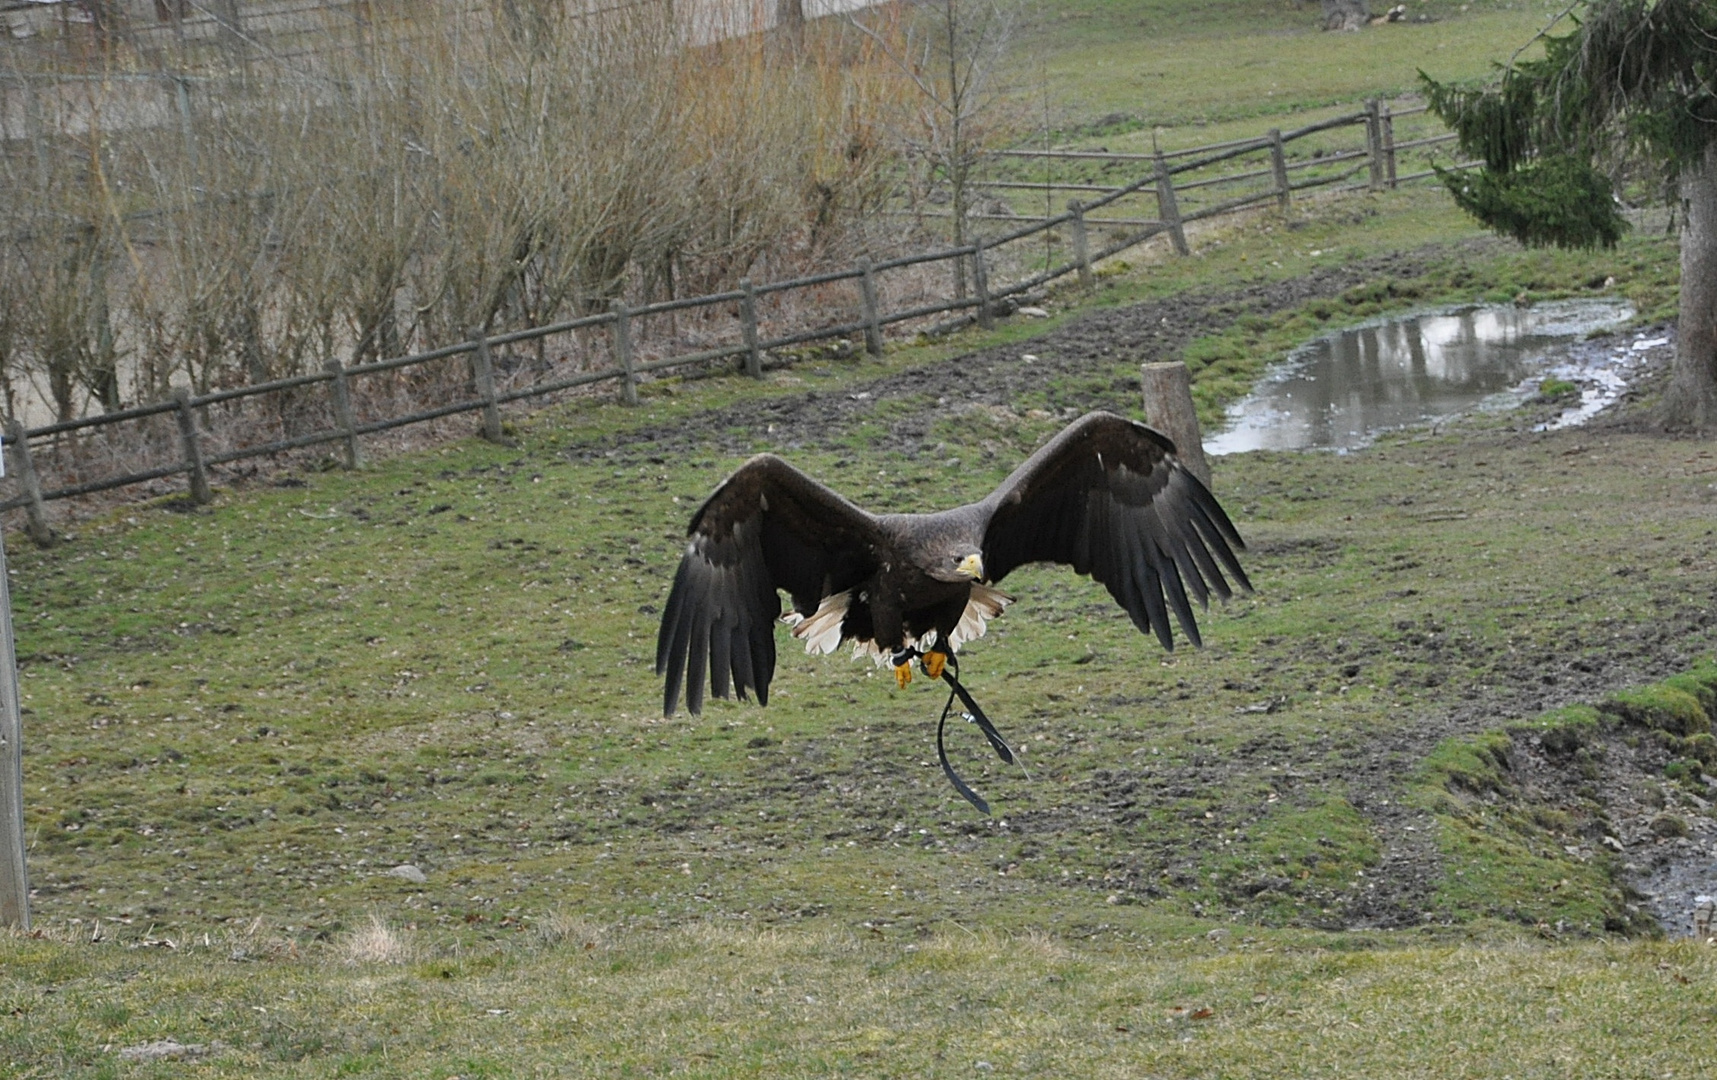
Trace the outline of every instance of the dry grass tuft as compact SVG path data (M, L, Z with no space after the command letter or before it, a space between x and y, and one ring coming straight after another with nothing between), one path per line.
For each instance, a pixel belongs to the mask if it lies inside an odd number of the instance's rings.
M378 915L371 913L366 924L338 940L337 947L343 963L358 965L398 965L410 963L418 958L419 948L405 933L392 927Z
M538 935L550 945L569 944L576 948L594 951L609 947L612 943L612 932L607 928L581 915L558 910L550 913L537 923Z

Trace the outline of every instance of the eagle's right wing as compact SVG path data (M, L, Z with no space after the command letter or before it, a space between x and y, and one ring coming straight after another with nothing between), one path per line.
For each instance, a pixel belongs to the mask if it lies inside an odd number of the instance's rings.
M723 482L691 519L687 544L666 604L658 635L656 672L665 675L664 715L673 715L684 679L688 707L694 715L702 711L704 666L709 663L710 690L718 697L728 697L730 682L742 700L749 689L765 704L776 660L772 623L782 614L777 589L787 590L799 612L814 613L823 597L850 588L874 573L882 539L875 518L772 454L756 456Z

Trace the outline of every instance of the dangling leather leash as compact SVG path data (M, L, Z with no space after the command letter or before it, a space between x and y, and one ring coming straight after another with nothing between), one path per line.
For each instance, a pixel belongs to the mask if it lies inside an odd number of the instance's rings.
M989 804L966 784L952 767L945 750L944 735L946 722L953 711L954 702L958 699L965 710L959 715L966 721L977 724L991 746L1004 763L1014 764L1016 760L1013 751L966 688L958 680L958 660L950 653L941 676L951 687L950 695L939 720L937 734L937 745L940 765L955 790L980 812L989 815L991 811ZM914 658L921 658L923 654L914 649L904 650L895 657L896 662L909 662Z

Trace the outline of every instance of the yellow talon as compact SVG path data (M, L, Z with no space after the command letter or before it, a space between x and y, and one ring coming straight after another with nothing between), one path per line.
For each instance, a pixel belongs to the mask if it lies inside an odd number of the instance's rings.
M947 658L945 654L939 651L931 651L923 655L923 664L925 672L931 679L941 679L943 674Z
M898 687L903 690L908 686L912 679L911 665L910 661L895 666L894 670L897 681Z

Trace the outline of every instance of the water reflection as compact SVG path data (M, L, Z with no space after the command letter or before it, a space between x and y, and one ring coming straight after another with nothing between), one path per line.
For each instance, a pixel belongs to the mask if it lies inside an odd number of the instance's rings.
M1550 302L1525 309L1511 306L1477 307L1403 317L1344 331L1310 342L1267 373L1251 394L1228 409L1228 429L1205 440L1206 453L1221 454L1257 449L1353 448L1365 445L1381 431L1430 422L1482 406L1503 395L1525 396L1532 376L1548 371L1558 349L1581 334L1625 321L1634 313L1630 304L1613 300Z

